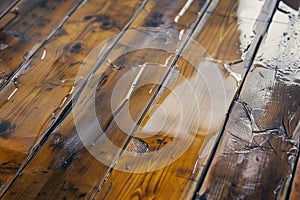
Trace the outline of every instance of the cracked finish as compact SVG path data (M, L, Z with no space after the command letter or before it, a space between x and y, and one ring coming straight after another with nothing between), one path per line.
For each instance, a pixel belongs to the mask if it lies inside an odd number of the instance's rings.
M92 198L108 172L109 168L91 156L89 152L80 145L79 138L76 132L73 115L69 114L63 121L61 126L57 130L53 132L46 142L29 163L22 171L22 176L17 178L4 195L4 199L14 199L21 198L25 194L30 198L44 198L46 194L50 198L64 197L65 196L71 199L84 198ZM119 20L118 18L122 10L128 9L124 14L129 15L128 10L134 11L133 7L138 5L138 1L129 1L122 3L119 1L88 1L84 6L76 11L70 18L63 27L62 31L55 35L53 40L46 44L47 51L47 55L44 60L51 59L52 52L50 46L57 41L64 39L68 42L73 30L78 30L78 26L87 28L81 32L75 32L79 38L77 42L69 42L64 48L64 53L54 62L57 67L57 72L43 80L42 86L51 88L50 91L62 88L62 83L56 73L62 75L61 79L66 81L63 85L73 83L67 79L73 76L73 71L79 67L81 63L75 65L76 61L81 59L81 54L85 53L88 47L99 44L103 38L109 36L117 31L118 27L112 26L112 28L107 34L100 28L101 24L109 22L123 28L125 19ZM111 61L107 58L95 73L102 74L101 79L97 86L96 93L96 105L97 115L101 115L100 124L108 128L110 137L115 137L120 140L121 145L123 141L121 136L116 134L119 131L117 126L111 127L109 126L115 122L112 119L111 100L110 96L117 81L123 74L131 70L133 74L138 72L138 64L143 61L146 56L150 57L153 63L161 63L161 70L157 70L155 75L159 82L167 67L173 61L174 56L167 52L154 50L148 51L142 50L139 50L125 54L115 61ZM155 90L158 85L147 84L134 92L131 96L137 96L137 98L133 97L129 102L133 105L139 105L130 110L131 114L134 119L138 117L144 109L153 93L148 93L151 89ZM154 0L149 2L132 23L131 27L141 26L145 26L145 17L148 19L153 16L153 12L161 10L161 1ZM178 27L185 26L191 31L198 16L196 11L189 13L190 18L184 17L181 18L182 22L178 23ZM80 94L86 97L84 102L80 102L82 109L91 109L91 94L84 90ZM146 151L145 147L135 140L129 146L131 151ZM124 91L120 91L118 98L123 98L126 93L131 86L132 80L128 80L124 86ZM142 75L141 79L146 80L153 76L150 66ZM171 9L164 12L162 18L176 16L176 12ZM114 49L116 51L121 50L125 45L120 42ZM76 185L77 191L66 189L66 185ZM175 6L179 8L184 1L176 1L178 4L170 4L170 8ZM63 68L72 71L72 74L66 73L62 73L59 68ZM85 116L76 116L82 119L82 123L85 123ZM86 43L82 42L87 38L92 40ZM86 73L90 72L91 68L86 67ZM164 27L169 27L171 24L164 23ZM55 118L61 113L55 114L51 118ZM77 84L74 93L79 91ZM25 181L30 186L26 186L23 184ZM99 153L107 154L104 150ZM106 2L105 6L100 5L104 2ZM107 9L97 10L102 7ZM95 9L92 13L90 9ZM147 39L143 42L149 42ZM35 62L44 62L39 60ZM97 12L100 17L96 16ZM114 5L118 2L118 6ZM193 10L197 10L196 6ZM84 22L80 22L81 18ZM176 25L174 29L178 29ZM31 187L30 191L27 187ZM92 65L95 63L88 63Z
M262 43L250 72L247 77L241 93L232 110L219 145L203 184L200 191L200 196L210 199L284 199L290 195L289 190L294 173L296 160L299 158L299 150L300 90L297 80L300 78L299 64L299 29L297 28L300 20L296 12L287 7L281 3L278 7L288 9L288 13L282 14L281 9L276 12L270 27L267 34ZM287 20L283 23L274 22L280 19Z

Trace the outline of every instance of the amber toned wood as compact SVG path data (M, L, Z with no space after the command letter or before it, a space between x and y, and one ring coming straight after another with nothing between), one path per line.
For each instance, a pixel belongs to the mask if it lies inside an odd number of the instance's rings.
M25 160L24 158L29 155L33 146L38 144L41 137L45 135L70 100L72 95L76 93L80 87L79 83L73 88L77 71L84 58L88 55L93 48L106 39L114 34L119 33L127 24L143 1L127 1L124 3L117 1L94 1L92 0L87 2L75 12L47 43L32 59L30 63L22 68L0 93L0 107L1 111L0 116L1 122L5 125L1 132L0 144L3 152L11 152L15 154L4 153L1 157L1 163L8 166L13 165L13 168L7 168L6 173L1 174L2 192L8 186L18 170ZM127 12L120 15L121 10L127 10ZM92 69L87 69L88 74Z
M25 192L30 198L37 198L40 194L49 196L49 192L55 194L60 197L66 196L72 198L85 197L92 197L96 191L108 171L109 167L105 166L95 159L92 159L88 152L81 146L72 143L76 141L80 143L74 127L73 116L70 114L63 122L63 127L54 132L40 152L34 157L35 161L32 160L22 172L22 176L17 178L14 183L5 194L4 198L17 198L24 197ZM110 96L116 82L120 76L127 72L136 60L140 59L141 64L147 56L157 63L165 64L167 59L170 59L167 64L171 64L172 59L171 54L157 51L149 52L139 51L134 54L127 55L126 57L115 63L108 65L106 60L96 73L104 73L103 80L99 86L99 94L97 99L98 111L101 114L100 123L104 124L109 124L111 120L111 115L110 105L111 101ZM149 26L148 21L159 20L156 26L160 26L163 18L174 18L186 1L177 1L169 4L168 1L149 1L145 6L141 13L132 23L132 27L140 27ZM188 17L182 17L177 25L174 25L173 30L178 30L182 27L185 27L186 32L190 32L193 28L198 17L198 13L203 5L203 3L197 3L198 7L191 7ZM135 92L136 100L140 105L134 108L136 112L137 119L148 103L152 95L149 91L154 85L147 85L140 92ZM59 135L59 145L63 145L67 150L64 152L57 151L61 155L57 155L47 161L38 159L41 157L46 158L54 155L50 149L57 149L57 145L50 145L57 139L56 135ZM32 173L33 171L50 168L49 175L45 176L40 172L34 179ZM89 106L89 94L84 91L80 95L87 96L82 104L84 109ZM85 169L80 174L91 174L85 179L77 179L78 168ZM92 15L87 16L80 14L78 9L70 20L78 13L83 18L92 20L96 17ZM38 184L29 184L33 186L32 193L28 192L28 183L26 186L22 184L29 181L33 183L38 182ZM72 154L80 155L78 160L72 155L69 154L68 147L73 148L74 144L77 148L72 150ZM76 190L65 190L66 184L75 186ZM130 80L124 89L124 91L128 91L132 83ZM172 25L172 21L170 22L164 21L163 26L168 27ZM115 72L113 66L125 65ZM153 77L153 74L146 72L144 78ZM161 82L159 75L166 74L161 72L157 74L157 82ZM108 18L110 24L114 24L114 17ZM163 10L161 6L170 6L171 9ZM62 144L71 143L69 147ZM56 175L58 171L62 171L59 176ZM58 157L65 158L55 161ZM163 71L169 68L162 67ZM148 97L144 94L147 90ZM61 98L57 106L62 102ZM79 116L83 119L87 116ZM55 181L62 184L54 184ZM67 21L63 28L68 25ZM47 52L50 48L46 46ZM90 33L90 29L85 32ZM156 56L158 52L161 56ZM52 198L57 198L54 194ZM71 64L75 62L72 56L73 60ZM96 26L94 21L93 27ZM79 89L75 88L74 92ZM30 73L29 71L24 77ZM63 168L59 167L63 164ZM57 150L54 150L55 155ZM118 9L125 9L120 7Z
M291 183L292 174L295 169L295 162L298 157L299 127L300 112L299 107L299 97L300 91L297 79L291 78L291 73L293 77L299 77L299 59L295 58L295 55L299 55L299 40L298 31L293 28L294 23L297 18L297 12L292 11L289 15L277 10L268 32L258 52L242 90L238 99L235 103L226 126L222 137L200 190L198 198L211 199L285 199L290 195L289 190ZM297 192L293 190L291 196L297 199ZM275 22L283 19L276 17L282 14L284 21L280 22ZM295 190L297 187L297 182L295 182ZM297 174L294 181L298 180Z
M23 0L13 7L0 21L1 36L0 40L2 47L0 53L0 86L3 86L13 75L17 71L24 61L28 61L30 58L37 50L53 33L61 24L72 11L72 10L78 6L81 0L72 0L68 1L60 0L51 1L43 0L32 1L28 0Z
M212 132L208 133L203 132L208 124L203 123L198 127L198 131L190 147L174 162L165 168L151 172L143 173L127 173L132 166L128 165L123 171L113 170L106 181L97 198L98 199L141 199L145 198L150 199L181 199L192 198L204 166L206 162L215 138L221 127L225 114L220 112ZM220 1L219 4L214 2L210 5L217 6L215 11L211 12L210 7L207 13L208 17L203 26L200 21L200 30L195 31L198 35L194 34L193 37L209 51L211 57L209 61L214 61L218 64L227 89L228 101L224 106L228 109L230 101L233 97L236 89L236 82L221 66L225 63L235 63L241 60L242 50L237 39L240 35L234 14L234 9L238 9L237 1ZM238 69L238 66L247 66L249 61L255 52L255 48L261 36L265 31L268 24L268 20L272 14L272 9L271 13L265 12L264 15L254 16L253 21L257 16L263 19L257 27L257 40L253 40L253 47L247 53L245 62L240 64L233 68L245 73L246 69ZM167 133L172 133L172 123L167 124L167 131L160 133L155 137L144 139L148 144L150 150L157 150L167 147L172 138L166 137ZM180 59L177 63L180 72L183 76L192 77L194 73L193 68ZM196 95L203 101L199 108L204 110L209 108L207 93L204 88L196 90ZM116 169L131 159L126 156L121 156L115 167ZM141 136L141 131L148 123L147 114L135 136L137 137ZM160 164L153 161L153 163L140 163L141 168L147 169ZM170 90L174 89L179 86L182 80L179 79L172 85ZM157 102L164 101L168 93L160 94ZM268 9L267 7L271 0L264 5L264 12ZM193 113L191 114L189 120L194 121ZM151 115L152 110L156 107L151 107L148 115ZM169 110L179 107L174 104ZM189 133L193 127L184 130ZM171 150L166 158L167 159L172 155ZM207 149L201 149L205 143ZM182 144L178 149L185 148ZM191 55L195 52L188 52L187 54ZM189 105L188 100L183 105ZM224 10L228 12L228 15L224 14ZM275 6L273 2L272 6L273 10ZM199 78L196 82L200 82ZM214 83L210 82L211 86ZM266 14L265 18L262 17Z
M174 22L183 7L192 1L149 0L145 5L140 1L91 1L85 2L42 48L17 73L0 93L0 175L3 199L188 199L193 197L213 199L218 198L243 198L252 197L269 199L273 191L280 198L285 198L288 190L292 190L293 195L297 195L297 177L293 186L289 175L295 171L295 161L299 156L297 147L299 124L298 100L299 89L295 85L299 84L297 67L299 64L292 47L298 46L297 29L293 28L291 20L288 25L279 20L280 27L274 26L258 53L256 61L240 95L233 108L226 131L211 168L207 177L205 165L211 164L208 158L222 125L222 121L238 86L236 79L244 77L251 63L277 3L272 0L266 0L262 11L256 16L253 11L243 19L237 12L244 1L224 0L210 2L208 10L201 16L209 1L194 1L179 19L178 23ZM219 72L204 69L215 96L220 90L215 74L221 75L224 82L228 99L226 103L217 98L213 99L217 105L218 114L213 123L214 129L207 133L206 118L210 118L208 112L194 113L196 107L192 103L187 88L181 86L185 84L185 79L190 80L195 89L201 111L210 109L209 96L201 78L195 76L196 70L189 62L194 55L204 54L203 50L186 49L181 53L189 55L188 59L179 58L173 66L175 55L161 50L139 50L127 53L115 61L112 57L136 44L152 44L155 39L161 39L162 47L170 45L168 40L158 35L147 38L148 31L143 34L127 36L122 33L127 27L134 28L149 26L164 27L189 34L201 44L209 55L202 61L210 63L210 69L216 65ZM173 134L184 141L186 134L196 132L191 145L179 158L172 157L175 151L185 147L184 142L161 156L166 160L147 162L128 157L125 153L130 152L134 153L157 152L166 148L176 139ZM106 59L102 57L96 67L94 60L84 60L88 53L102 41L121 30L122 34L118 42L114 39L101 53L106 52L109 48L113 47ZM78 135L79 126L87 133L96 130L88 139L93 140L89 150L100 154L100 160L95 159L87 150ZM137 162L142 170L151 170L170 158L177 160L168 166L151 172L139 173L130 173L136 166L124 163ZM182 106L190 112L183 117L187 125L181 133L176 128L179 117L177 112ZM165 109L170 115L161 131L157 125L165 121L160 117L161 108ZM101 127L105 130L104 134L93 126L94 108ZM117 152L110 152L105 136L118 147ZM5 27L15 16L11 13L0 22ZM278 41L285 48L277 50L268 43ZM112 95L119 80L123 81L114 99ZM279 29L287 31L280 33L280 40L272 38L272 33L277 33ZM177 91L177 96L185 102L179 105L171 91ZM213 190L202 190L196 194L197 186L207 186ZM123 101L134 84L135 88L129 100ZM192 125L199 117L205 118L196 128ZM250 27L249 31L241 30L245 19ZM111 107L112 99L120 107L114 111ZM127 131L122 130L117 122L125 124ZM81 77L76 74L79 68L84 69ZM71 104L71 100L77 100L78 108ZM264 57L270 52L278 57ZM149 138L149 131L158 134ZM148 80L154 81L149 84L141 85ZM88 77L87 87L82 87ZM96 90L96 96L91 92L91 88ZM252 26L256 21L255 28L253 33ZM13 38L9 42L19 42ZM130 124L130 117L134 123Z

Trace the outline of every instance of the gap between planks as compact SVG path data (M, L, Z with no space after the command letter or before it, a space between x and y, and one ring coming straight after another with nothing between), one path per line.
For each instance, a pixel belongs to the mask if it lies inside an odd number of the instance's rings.
M19 3L20 0L15 0L14 2L9 5L6 9L5 8L1 14L0 12L0 20L12 9L15 5Z
M31 48L27 53L31 52L30 53L29 57L15 70L13 72L9 77L3 84L4 85L0 86L0 92L7 86L10 81L16 79L17 77L18 72L21 71L27 67L30 63L32 59L40 49L44 48L43 47L49 40L57 31L58 29L62 27L62 26L68 19L77 9L78 8L85 3L85 0L81 0L65 15L67 16L63 17L62 21L58 22L58 23L45 39L40 43L38 43ZM17 3L13 5L10 9L12 9L18 2ZM36 49L32 52L30 51L35 48ZM9 12L9 11L10 10L6 11ZM36 46L37 44L37 48Z
M94 67L81 86L74 96L66 106L61 113L54 122L48 129L45 133L37 142L32 148L31 152L30 153L27 158L19 169L15 176L6 189L2 194L0 197L0 199L4 196L18 177L20 175L21 175L23 170L28 164L31 160L36 154L46 141L47 141L53 130L55 130L65 118L71 110L72 108L73 101L76 101L77 98L87 83L89 79L102 63L106 58L111 51L117 44L119 40L130 25L140 12L141 12L148 0L144 0L141 4L137 9L134 14L126 25L118 35L117 39L115 40L111 46L107 51L102 59L98 61L95 67ZM69 14L64 19L60 24L60 26L56 28L43 44L37 49L37 51L43 47L52 36L76 10L76 9L81 7L82 5L86 3L86 0L81 0L81 2L75 6ZM27 66L30 62L32 60L33 54L30 59L23 65L22 64L22 68Z
M42 145L46 142L51 133L51 131L47 131L47 133L45 137L42 137L42 138L38 144L38 145L35 146L33 151L32 151L30 155L26 161L26 162L22 168L18 173L19 174L23 173L22 172L22 171L34 156L38 151ZM54 130L60 123L68 113L70 111L71 107L71 102L63 111L59 117L59 121L58 119L55 123L55 125L51 126L51 130ZM74 101L79 94L80 94L81 90L81 89L76 93L74 100L73 98ZM148 1L144 1L144 5L146 2ZM129 26L131 22L127 25ZM85 87L83 86L79 88L81 88ZM121 33L120 36L118 37L121 37ZM137 12L136 16L138 14ZM114 47L110 48L113 49L113 48ZM97 69L96 67L95 71ZM85 79L88 80L88 79L89 78ZM8 187L7 191L9 189ZM207 3L207 5L206 8L208 5ZM108 54L107 52L106 55ZM16 178L15 176L15 178L14 181ZM104 60L103 58L102 60ZM134 17L133 18L134 20Z
M112 171L128 145L134 136L139 127L152 105L155 101L161 89L177 62L185 48L189 43L192 40L191 37L194 34L195 30L198 30L198 26L202 20L206 13L207 9L209 9L211 4L213 5L211 6L216 6L219 1L220 0L211 0L206 2L203 8L201 9L199 17L196 21L196 25L193 28L188 35L188 36L184 43L179 50L168 69L164 76L159 84L159 87L154 91L154 95L151 98L149 103L148 103L141 116L136 123L136 124L128 138L125 142L125 143L121 149L122 149L118 154L116 158L108 170L103 180L99 185L99 187L93 198L94 199L97 197L101 189L105 184ZM179 15L177 15L174 21L177 24L176 20ZM208 18L204 18L205 22ZM114 120L112 119L111 119L110 123Z
M249 73L249 72L254 60L254 58L258 51L264 37L264 36L267 32L277 8L280 1L281 0L276 0L276 2L271 0L267 0L264 5L264 6L256 23L261 22L262 22L260 29L260 31L257 31L254 41L251 45L251 46L246 55L245 58L247 69L239 87L238 88L236 93L231 103L225 118L224 122L216 140L216 141L208 158L207 164L205 166L198 182L196 189L194 193L193 199L200 199L199 191L202 186L203 183L211 165L222 137L224 133L225 129L226 126L230 116L233 109L234 103L238 100L246 79ZM266 10L264 9L269 10L270 8L268 4L271 4L272 11L269 16L268 14L266 17L264 12ZM250 53L253 52L252 54Z

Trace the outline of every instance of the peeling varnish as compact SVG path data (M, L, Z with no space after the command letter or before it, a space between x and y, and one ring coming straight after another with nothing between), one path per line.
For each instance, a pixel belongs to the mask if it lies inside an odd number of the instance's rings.
M65 97L64 98L62 102L59 106L59 108L62 108L66 101L68 97L67 96Z
M164 64L165 65L161 65L164 67L168 67L167 66L172 56L171 54L166 60Z
M69 93L67 94L71 95L73 92L75 87L73 85Z
M45 49L44 48L43 53L41 57L41 60L44 60L46 56L46 52L47 53Z
M18 89L19 88L15 88L14 90L9 96L7 100L9 101L17 91Z
M182 29L179 34L179 40L181 41L185 30L183 29Z
M59 108L62 108L65 103L69 97L73 92L75 88L75 86L72 86L71 90L69 92L64 98L60 105L59 104Z
M192 174L195 174L197 170L199 161L202 159L201 156L198 156L198 157L194 165L193 169Z
M177 23L178 23L179 19L183 16L187 9L190 7L194 0L188 0L186 4L184 6L180 11L176 17L175 16L174 22Z
M242 75L233 71L228 63L226 63L225 62L224 67L227 71L236 81L238 86L240 86L240 84L242 80Z
M135 78L131 86L131 87L128 92L125 98L125 100L129 100L130 97L133 92L134 88L135 90L136 85L142 74L144 70L147 63L145 63L145 64L141 66L141 68L139 72Z

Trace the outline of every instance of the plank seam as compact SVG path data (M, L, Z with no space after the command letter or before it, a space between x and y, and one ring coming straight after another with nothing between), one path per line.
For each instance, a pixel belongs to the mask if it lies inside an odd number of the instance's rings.
M128 145L135 134L142 121L146 115L156 98L165 81L166 81L170 73L174 67L184 49L188 45L191 40L191 37L194 33L200 22L201 22L204 15L209 7L213 1L208 1L205 6L201 9L201 13L196 21L195 26L193 27L186 40L176 55L172 62L170 66L159 85L159 87L155 90L154 94L151 98L149 103L147 105L141 116L137 122L131 133L123 146L121 151L120 152L117 156L115 160L112 164L104 177L102 182L101 182L97 191L92 199L95 199L104 185L105 185L107 180L122 154L125 150ZM215 0L218 1L220 0Z
M22 0L17 0L13 3L5 10L0 14L0 20L8 13L9 13L10 10Z
M297 167L299 163L300 154L299 150L300 146L299 142L300 142L298 137L297 146L297 148L298 150L295 163L292 170L291 175L292 176L288 187L286 197L285 199L287 200L291 199L291 196L293 188L293 184L295 180L295 176L297 171ZM300 122L298 122L298 124L296 128L295 127L296 132L297 130L296 135L299 130Z
M121 31L116 39L100 61L95 66L88 77L85 80L79 89L63 110L59 115L57 119L49 128L41 137L41 138L33 147L30 153L27 158L19 169L15 176L6 189L0 196L0 199L7 193L13 184L16 180L22 173L23 171L29 163L34 157L44 144L46 143L50 136L52 132L53 131L58 127L68 114L71 112L74 101L76 101L79 95L87 83L90 78L99 67L109 54L118 42L124 33L142 10L148 0L143 0L142 4L138 8L130 19L129 21ZM69 13L67 18L65 17L64 21L61 25L74 13L77 8L84 4L86 0L81 0L78 5L77 3L76 9L73 9L73 12ZM28 62L26 66L29 64Z
M26 69L26 68L30 63L32 59L37 53L41 49L42 49L49 40L49 39L53 37L53 36L58 30L77 9L78 8L84 3L84 0L80 0L76 5L72 7L64 18L59 22L58 23L45 39L40 43L36 43L37 46L36 50L33 51L29 57L25 59L25 60L12 74L0 88L0 92L8 85L10 81L15 79L16 77L17 79L18 71L19 73L22 69ZM29 50L25 55L29 52L32 50ZM35 45L34 45L31 49L35 47Z
M256 55L262 42L264 37L267 32L270 25L273 17L280 1L281 0L277 0L271 14L265 18L267 18L266 24L265 22L262 32L258 35L257 34L256 39L252 40L256 43L250 45L253 46L251 47L255 46L252 55L250 55L249 63L246 63L247 67L247 69L244 76L240 86L239 86L235 95L230 105L223 124L221 129L216 139L215 145L214 146L208 159L207 163L204 168L202 172L192 199L201 199L199 192L206 177L208 171L211 166L213 159L216 154L218 147L221 142L222 137L225 131L226 126L236 101L238 101L241 92L246 79L253 63ZM244 60L244 62L248 60L247 56ZM269 1L265 3L266 6L268 2L273 0L269 0ZM259 14L264 14L262 9L262 12Z

